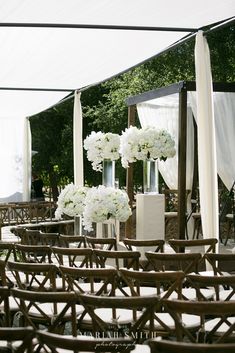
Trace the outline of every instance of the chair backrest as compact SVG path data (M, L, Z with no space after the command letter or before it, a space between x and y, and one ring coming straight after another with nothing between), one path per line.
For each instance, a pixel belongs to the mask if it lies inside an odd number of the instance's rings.
M52 247L52 251L56 258L59 264L61 265L73 267L81 267L79 268L85 267L89 268L93 266L93 250L90 248L68 248L56 247Z
M7 261L11 258L13 258L15 261L16 259L15 245L14 243L2 242L0 244L0 256L1 260L7 263Z
M17 250L18 255L23 262L38 263L52 263L51 255L52 253L51 249L49 245L34 245L16 244L15 247L16 252Z
M138 250L139 247L149 248L150 247L156 248L155 249L151 251L158 252L164 252L164 246L165 242L164 240L156 239L148 239L144 240L134 239L125 238L122 240L128 251L129 250Z
M128 353L133 350L135 346L131 338L115 338L89 339L63 336L43 331L37 331L37 337L40 344L45 347L52 349L54 353L60 353L62 349L67 351L68 353L71 352L75 353L80 352L89 352L93 353L97 352L116 353Z
M201 254L199 253L164 253L146 252L146 257L150 263L153 267L155 271L169 271L175 270L182 271L186 274L190 273L191 272L198 272L198 266L199 262L201 259Z
M211 300L213 299L218 301L220 300L227 301L231 300L235 300L235 275L219 276L217 275L213 276L195 275L187 275L187 281L190 287L196 289L196 295L198 300L208 300L204 294L205 292L205 288L210 288L215 294L209 299Z
M147 251L160 252L164 252L164 246L165 242L164 240L156 239L148 239L144 240L134 239L125 238L122 240L128 251L138 251L141 253L140 266L143 270L149 270L149 263L146 259L145 256L145 252Z
M165 310L171 315L175 322L176 336L178 340L182 341L183 337L192 342L198 342L223 343L231 341L235 327L234 314L235 316L235 301L197 301L175 300L163 300ZM182 318L183 314L189 314L195 316L199 316L201 323L194 334L192 333L191 328L184 325Z
M55 246L59 246L60 244L60 240L59 233L51 232L44 232L40 231L40 235L41 241L43 245Z
M90 317L92 326L93 335L96 335L98 331L102 336L100 337L109 337L118 333L120 337L134 337L137 343L138 342L145 340L153 335L155 328L154 324L155 318L155 312L158 311L159 301L158 296L125 297L120 296L116 297L97 296L84 294L80 294L78 297L79 303L83 305L84 311L78 319L78 324L80 328L87 324L88 316Z
M104 238L96 237L86 236L87 245L94 249L111 250L117 250L117 242L116 238Z
M202 251L205 252L205 253L209 253L211 252L215 253L216 249L216 245L219 241L215 238L209 238L207 239L196 239L188 240L174 239L170 239L168 242L171 247L178 253L180 252L184 252L185 250L190 248L191 252L196 246L196 252ZM205 246L205 251L204 251L204 249Z
M42 243L40 235L40 231L38 230L24 229L24 230L21 235L21 242L22 244L31 245L41 245Z
M7 265L8 268L12 273L15 279L16 284L18 288L23 289L38 291L47 291L52 290L56 291L56 278L58 273L58 269L56 265L48 263L34 263L12 262L9 261Z
M80 268L60 266L59 269L64 280L64 290L72 290L78 293L88 293L98 295L115 295L115 291L118 280L118 274L117 270L109 268Z
M69 235L64 235L60 234L59 238L60 246L63 247L83 248L87 248L86 237L82 235L81 236Z
M32 351L32 347L33 339L35 335L35 330L31 327L16 327L10 327L6 328L0 328L0 341L1 351L5 352L24 353L31 353ZM6 346L3 345L6 344Z
M71 332L75 337L77 334L76 315L77 317L76 308L77 297L74 292L52 292L48 291L38 292L13 288L11 292L19 308L19 312L21 312L22 325L25 326L29 325L38 330L40 324L46 326L50 332L63 333L66 321L71 323Z
M9 304L9 300L10 292L9 288L5 286L1 286L0 289L0 303L2 310L1 308L0 317L0 326L10 326L10 317Z
M231 253L221 254L223 253L215 253L217 254L211 253L207 253L209 254L205 254L205 258L207 262L208 261L212 267L213 271L215 275L224 275L224 271L227 272L235 273L235 263L234 258L235 260L235 255Z
M139 268L139 264L140 254L138 251L118 251L98 250L94 249L93 251L97 267L105 267L106 265L110 265L118 269L122 267L128 268L132 268L136 270L140 269Z
M148 343L151 349L151 353L207 353L231 353L235 352L235 343L217 344L192 343L178 342L163 340L155 339L151 339Z
M177 293L179 299L182 298L182 284L185 277L184 272L180 271L167 272L141 271L137 271L124 269L120 269L121 280L123 284L122 290L124 295L129 296L125 289L126 284L130 290L131 296L139 296L141 293L141 286L150 286L155 288L155 295L159 296L164 290L164 294L160 299L165 299L169 297L173 292Z

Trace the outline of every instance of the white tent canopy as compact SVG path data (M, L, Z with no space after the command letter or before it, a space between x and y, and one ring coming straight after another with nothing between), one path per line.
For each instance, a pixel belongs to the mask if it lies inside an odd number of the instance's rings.
M198 29L231 18L235 12L235 5L234 0L225 0L219 3L212 0L203 1L199 0L193 3L187 0L167 0L163 2L156 0L116 0L112 1L104 0L10 0L0 0L0 122L1 136L9 136L15 128L17 137L14 141L16 153L9 153L8 144L0 142L1 159L0 192L0 201L16 193L22 193L23 176L17 175L19 181L17 188L15 183L3 179L2 174L15 175L17 166L12 161L26 158L25 154L26 148L22 146L24 140L23 134L19 137L20 132L25 125L23 119L46 109L60 100L70 92L103 81L128 69L167 49L186 36L191 34ZM3 122L7 119L15 119L14 129Z

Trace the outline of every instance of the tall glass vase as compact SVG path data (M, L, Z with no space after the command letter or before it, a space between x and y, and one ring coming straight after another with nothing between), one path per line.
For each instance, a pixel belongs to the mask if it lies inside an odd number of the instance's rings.
M103 161L102 181L102 184L107 187L115 187L115 161L109 160L110 159L106 159L104 160Z
M158 185L158 161L156 160L149 159L144 161L143 162L143 178L144 192L145 194L152 193L157 193L159 192Z
M74 235L81 236L82 234L82 221L81 216L74 216Z

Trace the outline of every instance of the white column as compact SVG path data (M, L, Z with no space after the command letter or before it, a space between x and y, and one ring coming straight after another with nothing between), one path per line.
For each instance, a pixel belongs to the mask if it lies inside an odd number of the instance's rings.
M32 147L31 136L30 123L28 118L25 118L24 125L24 129L23 150L23 197L23 201L30 201L31 195L31 169Z

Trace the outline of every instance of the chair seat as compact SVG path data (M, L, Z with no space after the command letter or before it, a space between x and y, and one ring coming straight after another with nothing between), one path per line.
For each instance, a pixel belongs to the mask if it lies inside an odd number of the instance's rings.
M56 315L54 312L54 304L52 303L36 303L42 312L43 312L48 316L52 318ZM35 306L32 306L29 310L29 314L30 316L34 316L36 318L40 318L42 315L39 311ZM57 308L57 312L58 314L64 309L65 305L64 303L58 303L56 304ZM84 309L82 305L76 305L76 311L77 315L81 314L82 313ZM66 314L66 317L70 317L71 315L71 308L69 308Z
M182 292L183 297L184 297L189 300L197 300L197 294L195 289L193 288L184 288L183 287ZM215 293L213 289L201 289L200 291L206 299L212 299ZM178 299L178 295L177 292L174 291L168 298L169 299ZM163 297L166 292L164 292L159 296Z
M94 282L93 285L93 291L91 291L91 284L89 283L79 283L79 286L84 292L89 293L95 293L99 291L102 287L104 285L103 282ZM107 287L107 292L110 292L111 288L111 284L108 284ZM76 293L76 289L74 289L75 291Z
M99 308L94 310L95 314L99 316L102 320L108 324L115 324L126 325L133 321L133 311L128 309L116 309L116 314L117 320L113 320L113 312L111 308ZM90 314L86 314L83 319L82 322L85 324L91 323L91 319L89 315ZM138 312L136 313L137 317L140 317L142 313Z
M157 295L157 291L156 287L144 286L140 286L142 287L139 287L140 292L139 295L142 296L146 296ZM132 294L130 288L131 287L122 287L123 291L128 295L126 296L132 296ZM120 289L116 289L115 292L115 296L121 296L125 295ZM137 293L137 289L135 286L134 289Z
M156 320L158 319L164 323L169 329L174 330L175 328L175 323L173 318L167 313L156 313L155 316L155 322L154 324L155 330L160 330L158 331L164 330L163 326ZM194 329L200 326L200 319L197 315L183 314L182 315L182 321L185 327L187 327L187 329ZM148 324L147 323L146 328L148 328Z

